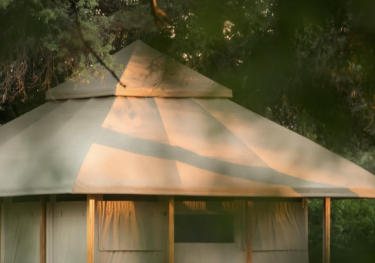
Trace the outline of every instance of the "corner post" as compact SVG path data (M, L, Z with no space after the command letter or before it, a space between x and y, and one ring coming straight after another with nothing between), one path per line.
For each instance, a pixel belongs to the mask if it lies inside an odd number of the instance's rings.
M2 203L3 199L1 197L0 200L0 263L2 263L2 249L1 251L2 247Z
M87 196L87 263L94 263L94 256L95 250L94 252L95 238L95 195L89 194Z
M252 250L252 242L253 232L252 234L253 228L253 224L254 206L254 202L252 201L246 201L245 205L246 215L246 237L245 241L246 263L251 263L253 262L252 257L253 259Z
M323 263L330 263L330 231L331 211L331 198L327 197L325 197L323 203Z
M46 233L47 233L46 229L47 213L46 200L45 196L40 196L40 234L39 253L39 258L40 258L39 262L42 263L46 263Z
M308 198L303 198L302 200L304 212L305 217L306 231L306 237L308 240Z
M169 201L168 218L168 242L168 262L170 263L174 263L174 197L172 196L173 197L169 197Z

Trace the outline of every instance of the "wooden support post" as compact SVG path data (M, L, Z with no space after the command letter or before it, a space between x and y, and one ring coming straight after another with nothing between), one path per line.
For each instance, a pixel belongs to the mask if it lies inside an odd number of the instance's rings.
M0 263L2 263L2 201L3 201L1 197L0 199Z
M253 228L253 224L254 206L254 202L252 201L247 201L245 204L246 222L245 226L246 225L245 229L246 233L245 247L246 257L246 263L251 263L253 262L252 257L252 240L253 232L252 234Z
M94 263L94 259L95 231L95 195L89 195L91 194L87 195L87 263Z
M57 196L55 195L50 195L49 198L50 207L49 216L48 213L48 209L47 212L47 217L49 217L50 221L49 220L49 225L47 225L49 233L49 237L54 237L56 233L55 234L54 229L56 224L55 219L56 221L55 212L55 208L57 200ZM48 262L53 262L54 256L55 250L54 252L54 247L53 238L47 238L47 242L48 242L47 246L49 249L47 255L48 256L47 259Z
M39 253L39 258L40 258L39 262L42 263L46 263L46 222L47 216L46 209L46 201L45 196L40 196L40 234Z
M306 238L308 238L308 198L303 198L303 206L305 218L306 230Z
M330 263L330 229L331 209L331 200L329 197L325 197L327 198L324 198L323 211L323 263Z
M174 263L174 197L170 197L169 200L169 209L168 216L169 218L168 223L169 221L168 228L168 262L170 263Z

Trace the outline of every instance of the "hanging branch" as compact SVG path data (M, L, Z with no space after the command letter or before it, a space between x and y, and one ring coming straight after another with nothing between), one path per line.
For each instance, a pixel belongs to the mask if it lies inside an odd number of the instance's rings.
M109 73L119 82L119 84L125 88L126 86L127 85L123 84L119 78L113 70L102 60L99 56L91 47L89 42L84 39L82 31L78 17L78 10L76 5L74 1L71 1L75 11L75 22L78 29L79 36L84 46L97 60L102 66L106 68Z
M157 7L157 0L150 0L150 5L151 13L153 16L156 24L164 28L168 25L172 25L173 23L168 17L165 12Z
M78 16L79 16L78 11L76 4L74 0L70 0L74 8L75 14L75 22L78 30L79 36L84 46L97 60L119 83L121 85L122 85L125 89L126 85L122 83L118 76L116 74L100 57L92 48L89 42L84 39L83 35ZM157 7L157 0L150 0L150 3L151 13L153 16L156 24L164 28L168 25L172 25L173 23L168 17L165 12Z

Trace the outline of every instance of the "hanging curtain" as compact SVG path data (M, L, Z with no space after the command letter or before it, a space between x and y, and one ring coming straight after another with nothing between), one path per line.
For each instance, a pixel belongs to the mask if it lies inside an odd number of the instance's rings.
M164 204L153 202L121 201L102 201L97 203L99 218L99 251L162 251L165 247L167 234L166 221L166 208Z
M307 222L304 208L301 202L255 202L253 213L253 235L252 239L253 259L253 263L271 263L275 262L284 263L308 263L308 242L306 228Z

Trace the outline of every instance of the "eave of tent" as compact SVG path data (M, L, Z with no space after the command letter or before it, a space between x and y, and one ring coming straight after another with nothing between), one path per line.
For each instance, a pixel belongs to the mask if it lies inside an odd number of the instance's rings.
M77 193L94 194L131 194L266 197L349 197L375 198L375 179L374 175L303 137L264 118L224 98L196 98L192 95L186 98L130 97L123 95L100 98L102 93L87 95L91 98L83 99L82 91L66 88L71 97L82 96L80 100L50 101L0 128L0 196L13 196L37 194ZM63 88L58 87L56 94L62 94Z

